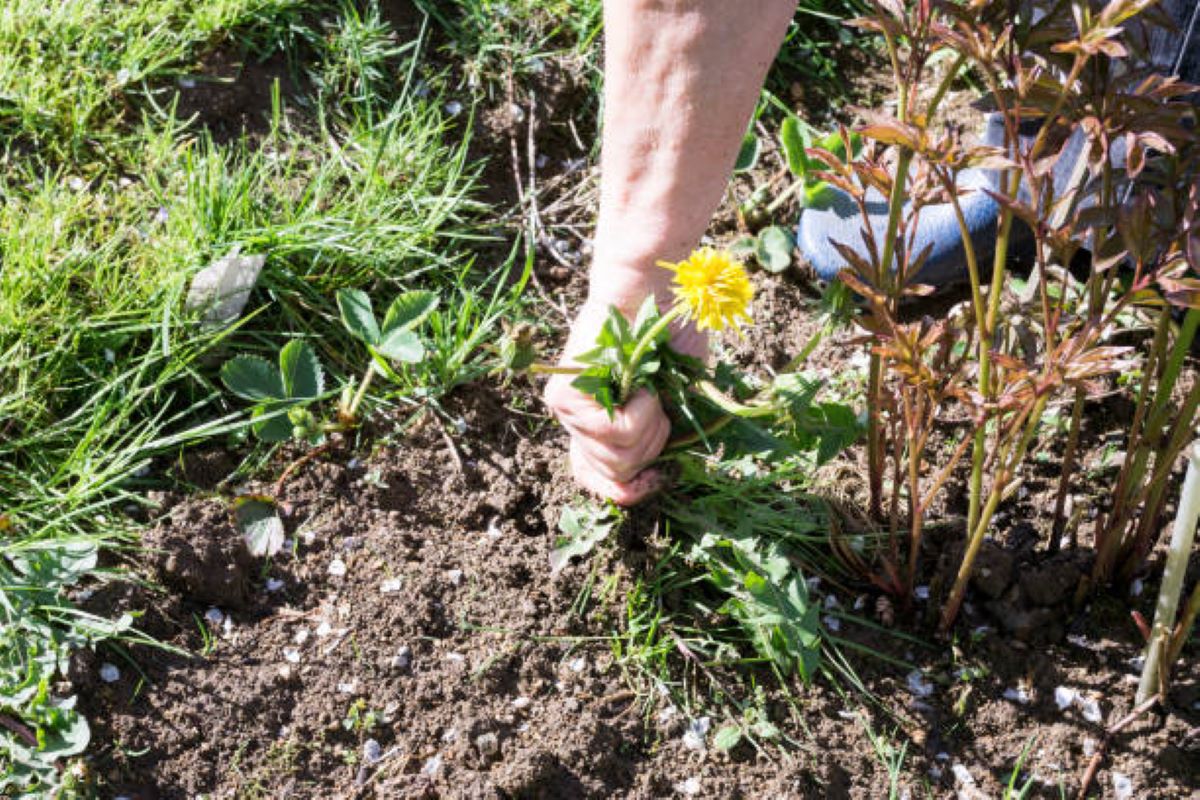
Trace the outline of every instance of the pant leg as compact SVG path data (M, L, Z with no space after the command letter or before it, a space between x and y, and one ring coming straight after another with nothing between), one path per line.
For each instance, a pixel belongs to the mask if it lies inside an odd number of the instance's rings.
M1150 33L1149 40L1151 61L1158 70L1166 74L1178 74L1183 80L1193 83L1200 82L1200 0L1163 0L1161 8L1171 16L1179 30L1169 31L1159 28Z

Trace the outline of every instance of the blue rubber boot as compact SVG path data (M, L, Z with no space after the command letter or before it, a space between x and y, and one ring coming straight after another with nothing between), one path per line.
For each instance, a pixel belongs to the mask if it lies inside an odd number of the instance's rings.
M831 282L847 264L830 242L846 244L866 259L866 250L862 238L863 217L854 201L842 190L830 186L821 200L802 211L796 237L798 249L820 279ZM943 289L968 280L965 250L954 209L950 203L923 207L917 225L914 255L929 247L929 256L914 281ZM1195 0L1166 0L1161 7L1175 19L1179 32L1155 31L1151 38L1150 63L1160 72L1180 75L1186 82L1200 82L1200 3ZM999 205L985 190L1001 191L997 172L967 169L959 178L961 193L959 200L981 271L989 270L994 253ZM1062 197L1069 187L1071 177L1085 141L1082 131L1076 131L1064 146L1054 168L1055 196ZM887 227L888 201L873 188L866 195L871 228L878 246L882 246ZM983 144L1000 147L1004 146L1004 128L1001 116L993 114L988 117L982 137ZM1031 252L1032 233L1019 222L1014 226L1010 252L1018 258ZM1118 139L1109 153L1118 169L1124 165L1124 141ZM1026 148L1037 131L1038 123L1034 121L1019 133ZM1022 184L1019 199L1028 201L1028 189Z

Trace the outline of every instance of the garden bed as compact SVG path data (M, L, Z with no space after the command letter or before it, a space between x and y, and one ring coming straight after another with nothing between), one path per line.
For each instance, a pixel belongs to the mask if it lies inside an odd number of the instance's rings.
M196 656L135 649L137 669L119 661L120 680L100 682L99 657L76 662L73 675L96 730L95 763L113 792L131 797L522 797L696 796L879 797L889 775L869 736L880 735L888 748L906 746L900 783L917 796L999 797L1027 743L1031 747L1019 774L1036 778L1034 796L1059 797L1059 785L1071 792L1110 724L1131 708L1141 644L1122 599L1102 597L1081 614L1070 611L1071 584L1046 580L1046 558L1033 553L1031 533L1048 525L1044 503L1033 493L1010 511L1006 535L986 551L953 649L935 642L922 612L936 607L936 595L906 618L873 593L833 591L838 603L935 645L906 644L846 621L846 637L924 668L934 678L919 678L870 656L850 655L867 693L840 694L821 677L811 687L781 686L760 670L772 716L792 743L757 753L745 743L727 754L713 748L714 719L703 751L685 735L707 709L680 710L634 675L635 665L615 659L611 637L622 635L622 599L636 576L650 575L666 544L651 506L637 510L616 546L551 578L549 564L559 511L575 494L562 465L563 433L543 419L532 390L479 384L459 390L449 408L463 423L452 445L432 422L372 451L336 450L293 477L283 493L289 547L269 564L246 560L221 494L231 462L211 453L184 463L184 477L212 493L163 496L162 518L146 536L145 574L167 591L113 588L91 598L92 610L147 609L143 630ZM1178 677L1169 715L1148 717L1117 738L1098 780L1099 797L1189 797L1197 782L1198 672L1193 662ZM774 319L805 319L805 293L783 280L762 278L759 290ZM1067 551L1055 557L1054 577L1084 574L1070 567L1083 557ZM933 533L928 543L929 573L946 548ZM743 671L723 670L735 693L748 693ZM293 454L281 455L267 473L278 474ZM1132 602L1149 614L1149 591ZM688 660L679 653L670 661L685 674ZM1128 778L1132 795L1113 789Z
M1064 431L1046 426L1021 474L1021 489L1001 506L952 637L936 638L937 613L960 560L967 502L965 469L955 476L931 517L921 552L917 601L911 609L846 576L809 581L827 632L826 669L806 685L757 661L709 663L672 631L646 633L644 591L675 543L657 500L636 509L595 553L551 574L561 510L578 499L564 462L566 434L546 417L536 382L493 378L460 385L417 420L379 414L274 485L306 451L288 444L246 475L244 447L204 443L176 459L154 458L148 479L170 488L149 493L141 550L108 550L106 565L127 568L142 581L93 580L72 595L85 610L109 618L132 611L138 628L169 647L108 643L73 655L69 684L92 728L88 783L104 798L558 797L999 797L1032 779L1029 797L1072 797L1095 754L1107 748L1091 798L1192 798L1200 784L1200 666L1188 644L1167 703L1106 740L1105 730L1132 710L1143 640L1128 612L1151 615L1161 567L1156 554L1127 597L1101 593L1077 608L1077 584L1090 570L1090 549L1069 547L1047 555ZM472 157L486 158L479 195L501 210L477 225L500 238L476 248L486 266L499 265L529 210L515 210L536 164L542 230L533 293L547 351L554 352L571 311L582 297L595 189L590 122L578 109L590 96L589 75L578 60L550 58L516 86L492 85L473 120ZM721 344L738 367L763 376L783 367L818 328L818 289L800 269L781 275L755 274L757 325ZM284 105L311 88L288 83L281 57L241 70L218 49L204 63L222 83L192 87L181 107L220 142L266 135L272 80L281 79ZM1083 540L1119 457L1131 402L1128 390L1115 385L1087 405L1071 507L1083 508ZM270 560L250 556L229 511L235 495L275 494L288 539ZM865 384L865 362L851 329L829 335L807 362L812 372L849 393ZM863 447L855 446L821 469L817 483L851 524L866 503ZM709 231L717 244L730 245L744 232L735 211L738 197L769 181L782 158L768 146L756 170L743 175ZM750 719L775 732L723 749L717 732ZM421 18L400 2L383 4L386 18L410 39ZM891 84L854 56L862 95ZM910 315L940 314L962 294L906 309ZM468 135L461 104L448 115L453 139ZM677 591L653 599L667 615L685 608ZM825 103L784 74L796 103ZM954 92L949 107L973 120L967 93ZM950 441L957 429L945 422L929 452Z

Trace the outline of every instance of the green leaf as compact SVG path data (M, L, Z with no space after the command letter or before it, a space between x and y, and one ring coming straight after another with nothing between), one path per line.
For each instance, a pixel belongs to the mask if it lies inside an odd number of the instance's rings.
M397 297L388 309L383 325L383 338L386 339L389 332L399 329L412 330L426 320L439 304L439 298L434 292L423 290L405 292Z
M234 515L239 529L242 533L251 554L258 557L273 556L282 548L285 537L284 525L277 513L275 504L271 498L259 495L245 495L235 499L233 503Z
M252 415L254 421L251 427L257 438L263 442L274 443L287 441L292 438L292 425L286 414L280 414L276 416L267 416L268 412L277 410L282 407L277 403L268 408L256 408Z
M714 746L721 751L726 752L734 748L742 740L742 730L738 725L730 724L719 729L713 739Z
M379 328L373 313L371 301L368 295L361 290L349 289L342 289L337 292L336 298L343 324L352 335L370 345L377 345L380 338Z
M800 120L793 115L789 115L782 124L780 130L780 138L782 147L789 170L798 178L807 178L809 171L809 163L805 150L808 145L806 138L802 132Z
M632 326L632 339L639 340L661 317L656 298L653 294L649 294L645 299L640 307Z
M323 371L318 357L308 344L300 340L293 340L283 347L279 357L283 387L288 398L314 399L320 396L324 389L324 380Z
M415 363L421 361L425 354L425 347L419 336L411 330L405 327L397 327L384 333L380 342L375 346L375 350L388 358L404 363Z
M610 370L602 368L588 370L576 377L572 382L571 386L584 394L590 396L602 407L606 410L610 418L614 416L615 410L615 397L617 389L612 379Z
M611 506L602 506L590 503L581 503L563 508L558 527L562 534L556 541L555 548L550 555L550 564L552 575L556 575L574 557L586 555L592 551L596 545L607 537L620 519L620 514Z
M761 146L758 138L753 131L748 131L745 136L738 154L734 169L735 172L745 172L753 169L756 165L760 154Z
M755 254L758 261L763 268L773 273L780 273L786 270L791 264L792 259L793 241L791 234L781 226L772 226L763 230L758 236Z
M239 355L225 362L220 371L220 378L230 392L243 399L253 402L260 402L280 399L285 396L282 378L278 369L266 360L256 356Z

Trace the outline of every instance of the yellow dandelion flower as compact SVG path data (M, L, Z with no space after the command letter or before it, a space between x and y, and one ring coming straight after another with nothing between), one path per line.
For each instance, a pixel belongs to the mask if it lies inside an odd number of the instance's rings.
M734 259L726 252L709 247L704 247L694 252L686 260L676 263L660 262L659 266L672 270L675 274L673 290L678 300L686 306L688 318L694 320L699 329L723 330L728 326L739 327L742 320L750 321L749 306L753 298L753 289L743 265Z

